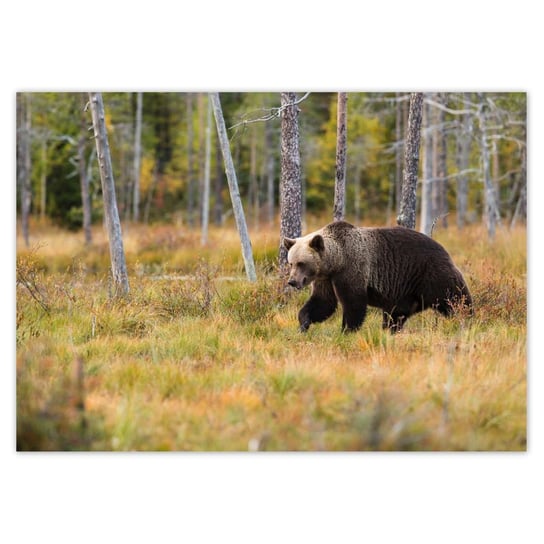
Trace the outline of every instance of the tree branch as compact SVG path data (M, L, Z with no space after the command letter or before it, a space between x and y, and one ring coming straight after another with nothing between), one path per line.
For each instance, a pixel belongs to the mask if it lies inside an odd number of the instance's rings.
M424 100L426 103L441 110L454 115L458 115L473 114L477 113L474 110L470 109L455 110L448 107L442 104L431 99L426 97Z
M271 108L267 110L263 107L260 111L268 111L268 114L258 118L254 119L247 120L245 119L229 127L229 130L235 129L239 127L258 122L263 122L271 120L280 117L282 112L288 107L298 105L307 98L310 94L310 92L306 92L301 98L294 101L288 104L284 104L283 106ZM253 111L259 111L258 109Z

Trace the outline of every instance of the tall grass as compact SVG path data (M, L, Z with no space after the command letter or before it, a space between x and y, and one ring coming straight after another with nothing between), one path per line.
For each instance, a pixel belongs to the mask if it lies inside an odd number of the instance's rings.
M526 449L526 234L523 228L498 233L496 242L489 245L480 227L436 232L437 239L447 247L466 277L474 297L475 315L446 319L429 311L410 319L404 330L394 337L381 330L380 312L371 309L362 329L354 334L340 334L340 313L323 324L312 326L306 335L298 332L297 313L309 293L287 291L275 271L276 233L264 231L252 237L260 279L254 285L245 281L236 231L211 231L209 245L202 249L198 234L170 227L130 228L124 233L132 295L128 301L112 301L109 296L108 255L98 229L93 247L84 250L80 236L47 228L30 251L19 246L17 262L17 444L20 450L520 450Z

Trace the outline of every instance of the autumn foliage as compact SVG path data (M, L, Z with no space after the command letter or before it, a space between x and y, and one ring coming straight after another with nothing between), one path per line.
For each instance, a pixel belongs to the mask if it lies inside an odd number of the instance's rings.
M111 300L108 254L102 230L93 231L94 245L83 251L79 236L50 227L41 230L40 243L27 250L20 240L17 258L17 448L25 450L526 450L526 399L526 231L521 227L499 230L494 244L489 243L482 226L435 231L435 237L446 247L463 272L474 297L475 315L446 319L430 311L412 318L403 332L393 337L382 330L380 313L373 309L358 334L340 335L339 315L304 335L298 332L297 311L307 294L288 291L277 275L277 232L262 230L252 236L259 281L246 282L235 229L211 229L209 246L201 249L197 232L170 226L133 228L124 235L131 286L131 298L115 303Z

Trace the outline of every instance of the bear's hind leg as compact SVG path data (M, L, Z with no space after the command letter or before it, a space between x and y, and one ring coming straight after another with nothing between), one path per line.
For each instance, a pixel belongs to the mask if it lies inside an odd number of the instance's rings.
M298 316L301 332L306 332L312 323L321 322L329 318L335 311L337 307L337 299L330 281L326 280L316 280L312 285L312 293L310 298L301 309Z
M383 329L388 329L393 334L401 331L408 318L414 314L422 311L424 307L422 301L417 298L411 298L400 301L394 308L389 311L383 311L383 318L382 325Z
M389 330L390 333L393 334L403 329L404 324L409 316L394 311L390 313L385 311L383 311L382 329Z

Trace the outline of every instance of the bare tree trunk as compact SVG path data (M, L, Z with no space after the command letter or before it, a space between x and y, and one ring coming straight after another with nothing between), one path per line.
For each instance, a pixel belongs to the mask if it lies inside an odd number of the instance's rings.
M221 164L221 151L220 142L216 139L216 172L214 188L215 199L214 206L214 223L218 226L222 226L223 222L223 198L222 194L224 173Z
M482 172L484 187L484 217L487 227L489 239L494 240L495 236L497 220L500 218L495 197L495 192L490 173L490 160L487 136L486 116L485 111L486 107L484 94L479 92L479 99L480 101L478 111L482 152Z
M346 205L345 201L346 191L346 169L347 125L346 119L347 113L347 93L341 91L338 95L337 118L337 136L336 159L336 173L335 182L334 205L333 217L334 221L339 221L344 219Z
M134 154L133 177L133 218L134 222L139 221L140 191L140 179L141 157L141 142L142 122L143 100L143 96L142 92L138 92L137 95L136 120L135 133Z
M85 117L85 112L82 111L80 119L80 136L78 142L78 165L80 181L83 215L83 226L85 241L85 245L90 245L92 241L91 220L92 222L91 209L91 203L89 189L89 182L87 174L87 170L85 156L85 150L88 137L87 123Z
M21 221L23 237L27 248L29 245L29 218L32 198L31 181L31 99L29 93L17 93L17 100L18 123L17 132L17 176L20 192L21 214Z
M396 221L399 225L414 229L416 224L416 195L418 171L419 159L419 149L421 128L423 92L411 93L408 121L405 144L403 180L400 211Z
M395 137L396 141L395 162L396 167L395 174L395 214L398 214L400 210L400 201L402 181L402 167L403 149L402 136L403 114L403 110L404 102L400 102L401 93L396 93L397 102L396 107Z
M152 176L150 184L148 188L144 210L144 218L143 220L146 225L149 223L149 218L151 206L155 190L158 184L159 175L158 168L158 159L156 159L153 168Z
M249 186L249 203L253 205L253 214L254 228L257 229L259 222L259 192L257 174L257 146L256 131L251 129L250 154L250 163Z
M207 113L205 135L205 155L204 178L204 184L202 202L202 226L201 245L206 245L208 241L209 211L210 189L210 177L211 155L211 115L212 111L211 106L211 101L208 95L207 106Z
M472 116L468 113L464 113L459 134L458 132L458 168L460 172L457 182L457 193L456 197L457 205L457 225L459 229L463 228L465 224L468 206L468 177L465 171L468 170L472 133ZM463 93L464 104L468 104L470 98L469 93Z
M256 281L256 275L255 268L250 240L240 195L228 139L220 101L218 93L210 93L209 96L211 100L218 133L218 137L221 145L225 168L235 219L241 242L243 258L247 277L251 281Z
M268 221L271 226L274 221L275 208L274 203L274 167L275 163L274 158L272 136L272 129L269 123L265 123L265 145L266 167L267 191L267 199Z
M193 101L191 93L187 93L186 97L187 115L187 158L188 162L187 175L187 222L190 227L194 227L194 207L195 209L193 166Z
M40 184L40 220L43 225L46 217L47 187L47 138L45 135L41 143L41 160L42 164Z
M287 250L282 242L285 237L293 238L301 236L302 222L302 199L301 166L299 144L298 106L294 104L297 95L293 92L281 92L281 167L280 190L280 238L279 261L280 273L285 273L287 265Z
M104 106L101 93L91 93L89 95L93 124L102 188L105 218L109 241L113 281L113 296L127 296L129 292L129 285L120 223L116 199L112 165L105 122Z
M436 197L435 202L435 219L441 218L443 228L447 228L447 215L448 211L447 200L447 144L444 123L445 125L445 114L444 110L440 108L437 112L437 125L434 132L436 140L436 176L434 184L435 193ZM445 99L443 93L437 93L436 98L439 103L444 105Z
M117 200L120 216L126 222L130 215L129 193L131 192L129 186L132 176L127 177L126 173L127 169L126 148L126 142L130 141L126 132L126 127L122 126L119 131L118 137L119 145L119 173L117 185L118 195Z
M198 135L198 155L197 159L198 165L198 179L197 202L197 208L199 215L199 224L202 225L202 218L203 204L202 199L204 188L205 156L205 112L204 101L205 93L198 93L197 98Z
M433 144L431 105L427 101L424 106L423 119L424 134L423 157L423 173L421 197L421 210L420 231L430 237L431 231L433 219L432 214L432 194L433 172Z
M526 169L527 161L526 156L527 150L525 144L521 149L521 168L520 181L521 187L519 196L513 216L511 222L510 228L514 228L519 218L526 219L527 215L526 206L527 208L527 194L526 173Z

